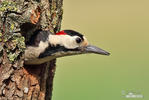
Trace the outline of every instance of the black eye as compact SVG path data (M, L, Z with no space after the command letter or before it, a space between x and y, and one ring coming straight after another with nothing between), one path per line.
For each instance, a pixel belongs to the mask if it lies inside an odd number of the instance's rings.
M76 42L79 43L83 42L82 41L82 39L80 38L76 38Z

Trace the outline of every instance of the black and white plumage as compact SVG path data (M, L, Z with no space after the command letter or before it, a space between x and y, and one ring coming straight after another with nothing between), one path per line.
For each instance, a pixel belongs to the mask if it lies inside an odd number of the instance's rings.
M56 58L65 56L81 54L89 53L93 53L105 55L109 55L109 53L97 47L89 45L88 41L87 40L83 35L78 32L71 30L67 30L61 31L57 33L54 35L52 34L48 31L42 31L40 30L34 34L29 42L28 44L27 42L27 47L25 51L25 64L41 64L49 61Z

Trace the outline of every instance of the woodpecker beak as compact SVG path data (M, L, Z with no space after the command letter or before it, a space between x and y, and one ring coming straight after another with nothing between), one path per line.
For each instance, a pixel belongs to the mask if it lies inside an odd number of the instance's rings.
M84 52L88 53L92 53L104 55L110 55L110 53L104 50L92 45L89 45L84 48Z

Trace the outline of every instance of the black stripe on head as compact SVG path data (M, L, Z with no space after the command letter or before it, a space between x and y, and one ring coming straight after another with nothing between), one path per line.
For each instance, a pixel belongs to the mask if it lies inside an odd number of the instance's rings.
M71 36L78 36L83 40L84 40L83 37L84 36L80 33L72 30L64 30L65 33Z
M47 47L45 51L39 55L39 58L43 58L48 56L52 56L51 55L56 53L57 52L61 52L74 51L78 51L80 49L75 48L77 49L68 49L63 46L58 45L56 46L51 46L49 43L49 47Z

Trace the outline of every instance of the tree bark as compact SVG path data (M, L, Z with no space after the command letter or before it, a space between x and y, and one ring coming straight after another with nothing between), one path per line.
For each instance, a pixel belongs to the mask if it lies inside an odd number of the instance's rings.
M29 40L32 34L39 30L48 30L52 32L53 34L58 31L60 30L63 10L62 12L62 4L63 0L0 0L0 100L51 100L52 94L53 80L56 68L56 59L46 63L39 65L24 65L24 55L25 45Z

